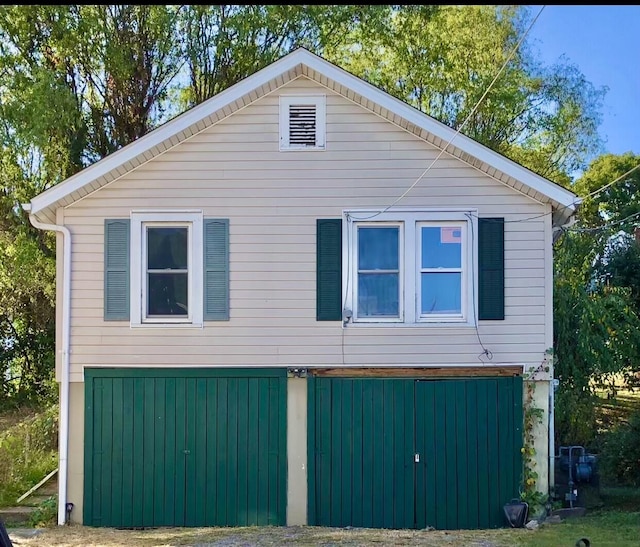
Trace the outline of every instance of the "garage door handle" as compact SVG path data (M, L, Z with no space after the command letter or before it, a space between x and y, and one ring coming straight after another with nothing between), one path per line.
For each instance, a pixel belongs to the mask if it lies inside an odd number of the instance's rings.
M420 461L420 455L419 453L415 453L414 457L414 461L415 463L419 463Z

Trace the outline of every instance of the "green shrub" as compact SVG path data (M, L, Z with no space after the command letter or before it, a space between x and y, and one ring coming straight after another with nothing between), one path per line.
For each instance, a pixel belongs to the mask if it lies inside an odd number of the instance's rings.
M28 521L30 526L35 527L44 527L54 525L57 521L57 496L51 496L38 505L36 509L31 514Z
M36 484L57 467L58 413L57 406L51 406L38 414L15 425L0 434L0 506L14 505L18 497Z
M603 433L599 462L600 470L604 480L616 485L640 486L640 411L636 411L630 415L629 420L616 426L608 432Z

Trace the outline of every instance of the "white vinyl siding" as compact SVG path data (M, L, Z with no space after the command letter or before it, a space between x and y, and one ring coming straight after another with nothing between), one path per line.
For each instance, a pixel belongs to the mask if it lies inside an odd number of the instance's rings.
M64 210L64 221L73 234L71 336L71 381L82 381L82 366L276 366L479 365L480 348L475 328L461 325L401 327L394 325L343 329L340 322L316 322L316 218L341 218L343 210L386 207L409 188L438 155L439 150L390 122L303 77L284 86L286 94L326 94L327 150L321 154L303 150L288 155L279 151L279 94L266 96ZM131 329L128 323L103 321L103 234L105 218L128 218L132 209L201 209L204 217L229 218L230 258L230 321L205 323L202 329ZM551 210L456 159L444 154L399 205L405 207L477 209L479 217L505 217L505 320L479 322L481 341L493 354L492 363L539 363L547 347L545 281L545 217L529 220Z

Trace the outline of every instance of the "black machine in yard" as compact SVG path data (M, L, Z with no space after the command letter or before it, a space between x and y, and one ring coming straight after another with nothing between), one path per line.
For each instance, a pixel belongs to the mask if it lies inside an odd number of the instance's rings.
M587 452L583 446L561 446L555 460L555 499L563 502L563 506L572 509L578 507L589 508L601 505L599 485L600 481L597 466L597 456Z

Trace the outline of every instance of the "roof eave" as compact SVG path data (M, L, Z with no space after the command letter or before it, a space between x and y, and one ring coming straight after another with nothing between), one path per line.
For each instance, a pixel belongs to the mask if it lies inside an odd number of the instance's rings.
M418 127L442 140L445 150L453 151L457 148L544 195L562 207L574 209L577 197L571 192L497 153L396 98L305 49L298 49L206 101L173 119L132 143L113 153L34 198L31 203L34 214L50 207L84 186L107 174L179 133L185 130L228 105L238 98L302 64L403 118Z

